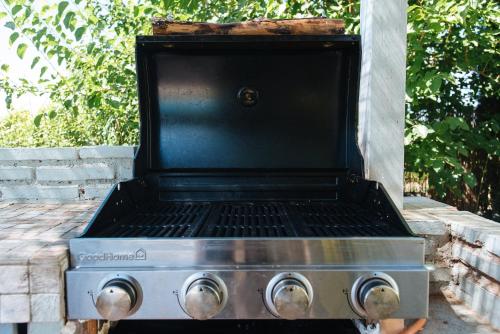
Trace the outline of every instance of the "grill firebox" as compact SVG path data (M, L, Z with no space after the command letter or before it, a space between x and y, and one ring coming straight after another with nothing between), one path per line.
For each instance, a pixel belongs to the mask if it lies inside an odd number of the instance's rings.
M102 231L90 229L84 236L100 238L112 237L129 238L139 237L170 238L196 237L201 238L233 238L237 237L250 238L284 237L393 237L409 235L407 231L398 225L390 223L390 217L382 212L374 212L352 203L339 203L335 201L318 201L258 202L249 202L223 203L217 202L187 203L183 202L161 202L138 209L131 215L115 219Z

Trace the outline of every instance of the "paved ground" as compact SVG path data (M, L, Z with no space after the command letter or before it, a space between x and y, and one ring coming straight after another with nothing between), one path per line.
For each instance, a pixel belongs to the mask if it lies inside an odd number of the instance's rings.
M429 318L424 330L423 333L428 334L442 334L446 333L455 334L481 334L500 333L493 328L485 321L481 319L471 310L461 302L454 298L453 293L444 290L442 295L434 295L430 297L430 301Z

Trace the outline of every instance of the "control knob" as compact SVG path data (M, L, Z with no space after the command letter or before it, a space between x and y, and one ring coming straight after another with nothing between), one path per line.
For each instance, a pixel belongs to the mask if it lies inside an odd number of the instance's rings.
M362 283L359 288L357 295L358 301L366 314L367 318L375 320L389 318L393 312L394 312L399 308L400 302L399 293L396 287L387 281L381 278L371 278Z
M219 313L224 307L226 295L224 284L221 279L214 275L204 274L195 274L195 275L186 281L183 296L184 309L188 315L195 319L202 320L210 319Z
M283 273L274 277L269 284L266 293L266 301L271 312L281 318L292 320L305 317L312 303L312 289L310 284L306 278L297 273Z
M134 285L134 284L127 280L123 279L113 279L106 283L98 294L97 296L95 305L100 315L107 320L116 321L124 318L128 316L136 305L137 301L137 290Z

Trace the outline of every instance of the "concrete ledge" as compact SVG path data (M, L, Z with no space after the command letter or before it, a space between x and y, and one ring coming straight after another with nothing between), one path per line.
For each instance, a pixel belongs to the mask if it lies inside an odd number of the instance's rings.
M0 165L0 180L11 181L28 181L32 179L33 177L33 173L34 169L30 167L1 167Z
M112 184L99 184L97 185L90 185L86 186L83 192L83 197L90 200L103 198L108 195L108 194L113 186Z
M83 147L79 149L79 156L81 159L96 158L125 158L130 159L134 157L134 148L131 146L92 146L90 147Z
M86 164L72 167L60 166L41 166L36 169L36 177L38 181L82 181L90 179L93 180L113 180L115 176L114 169L106 164L98 163L96 164Z
M79 191L77 185L53 186L31 185L8 185L4 186L0 186L0 200L21 199L39 199L41 198L46 199L69 200L74 200L79 198Z
M76 148L0 148L0 161L15 160L73 160L78 158L78 153Z

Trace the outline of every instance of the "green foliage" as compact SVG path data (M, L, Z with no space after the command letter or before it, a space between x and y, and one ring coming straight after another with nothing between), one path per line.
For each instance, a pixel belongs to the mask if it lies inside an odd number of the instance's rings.
M83 121L81 115L63 114L55 119L52 110L44 110L33 118L28 111L17 111L12 113L0 122L0 147L27 147L50 146L78 146L83 144L87 140L85 137L85 130L81 129L79 124Z
M433 195L466 209L484 212L499 211L495 204L495 198L499 199L500 154L499 73L498 27L500 20L500 8L497 2L485 0L481 1L455 0L433 0L429 1L409 1L408 19L407 113L405 171L429 174L429 183Z
M63 116L70 120L78 120L79 131L72 131L77 136L68 142L75 144L134 144L138 142L138 111L135 75L134 48L135 35L151 34L151 17L172 15L177 20L214 21L224 22L262 17L329 16L346 18L350 32L356 32L358 16L353 5L348 1L332 1L325 3L310 4L306 1L293 1L285 3L274 1L191 1L180 0L135 2L123 0L62 2L41 6L33 2L13 0L4 3L4 24L13 30L10 40L20 58L24 57L28 47L37 52L31 63L31 67L39 70L40 76L30 81L13 82L7 79L0 79L0 88L6 93L8 107L14 97L30 92L49 95L57 119L61 122ZM45 126L38 115L34 120L36 126ZM55 145L61 145L67 141L60 142Z

